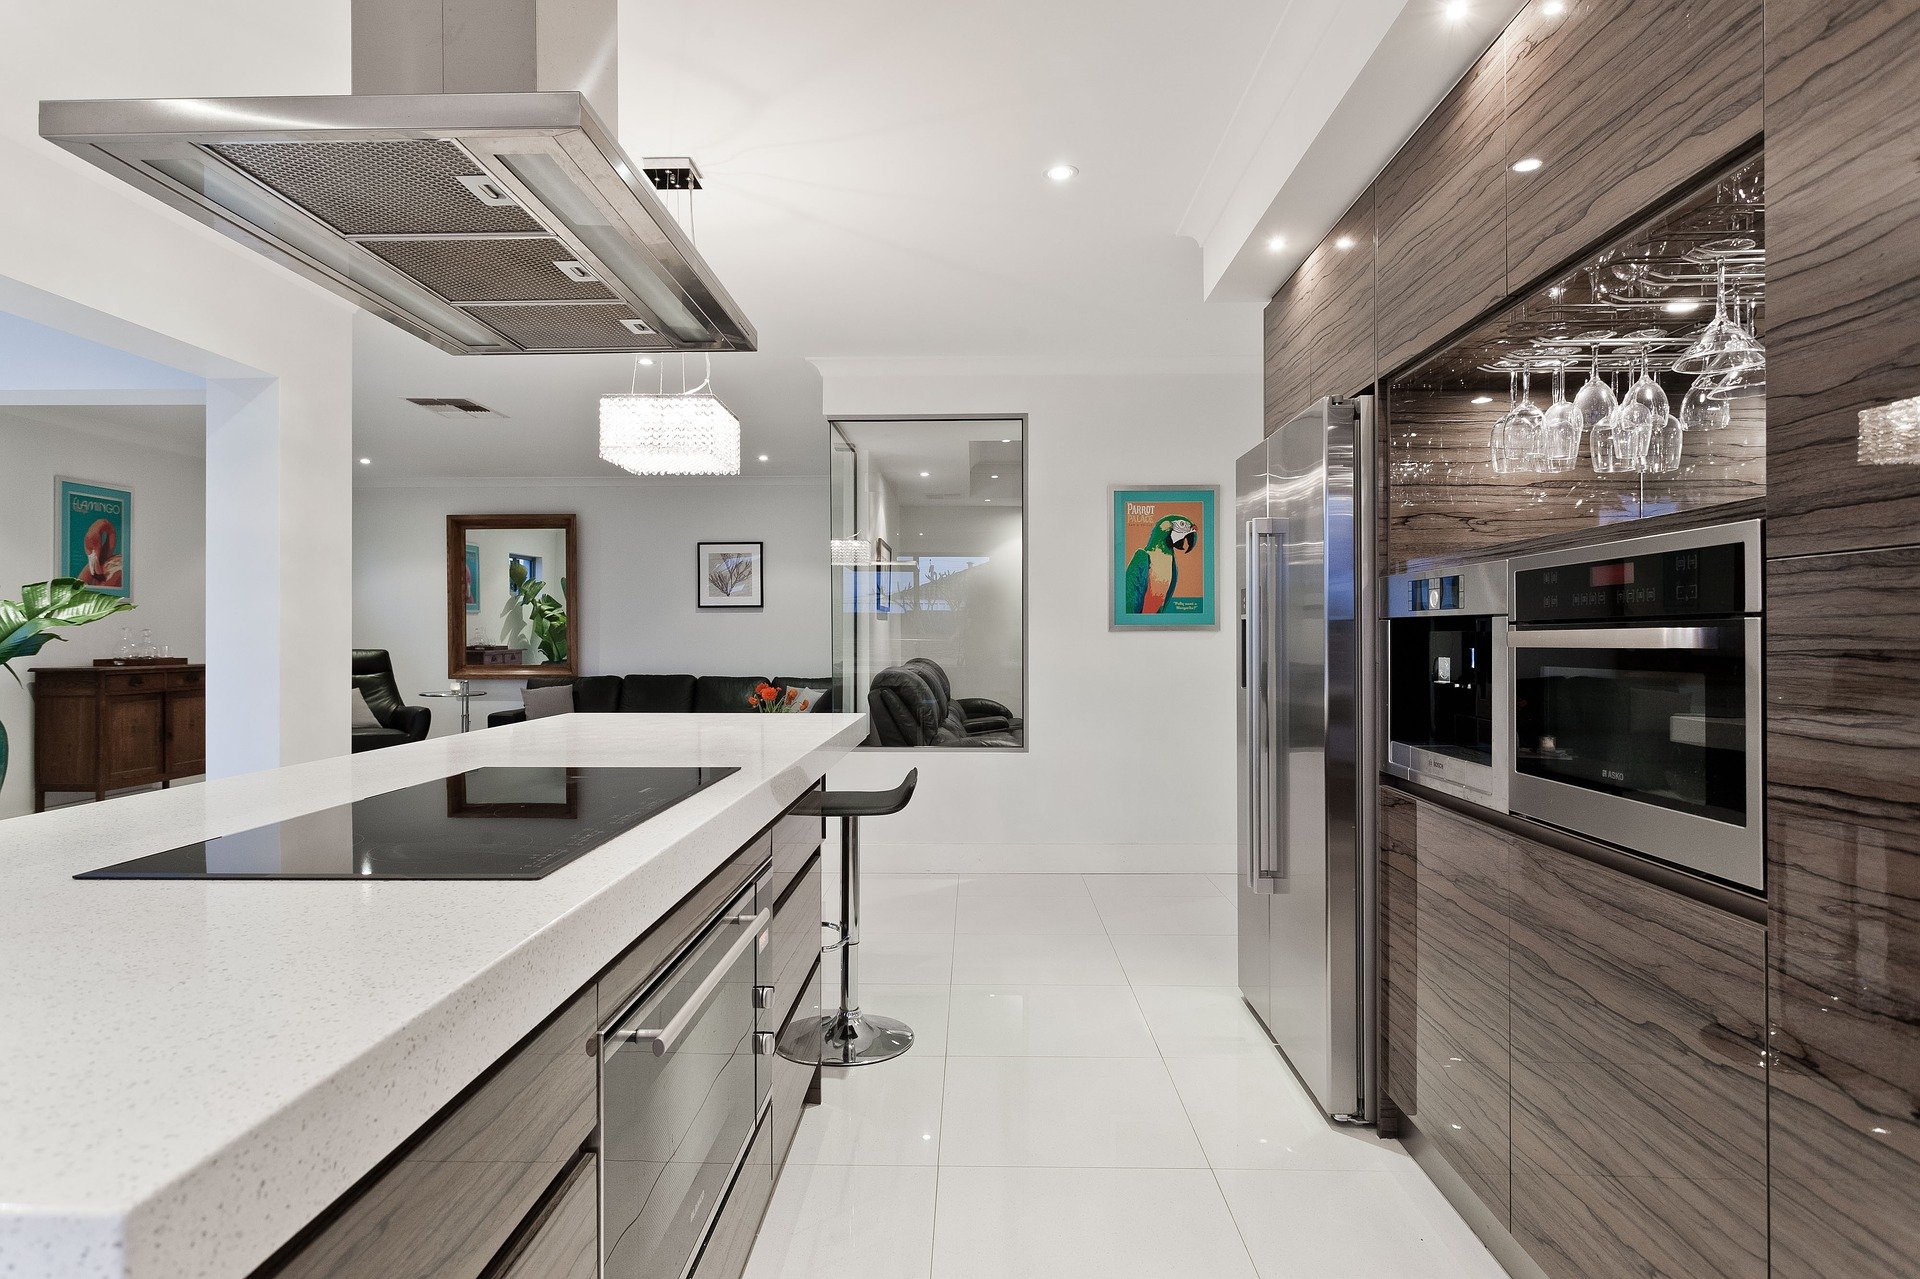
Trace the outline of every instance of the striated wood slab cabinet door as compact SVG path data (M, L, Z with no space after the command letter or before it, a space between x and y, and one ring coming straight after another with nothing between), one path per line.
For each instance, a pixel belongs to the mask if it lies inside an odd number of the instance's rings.
M1920 539L1920 434L1899 422L1920 412L1920 114L1920 4L1903 0L1767 0L1766 128L1767 234L1769 554L1788 555L1910 544Z
M1269 302L1263 319L1265 431L1268 435L1322 396L1371 393L1375 373L1374 260L1374 192L1369 187Z
M1600 1275L1765 1279L1767 1271L1764 926L1529 840L1518 856L1512 894L1512 1016L1513 1234L1554 1279L1585 1279Z
M1384 1089L1498 1219L1505 1223L1509 1209L1509 1082L1508 899L1515 843L1511 836L1444 809L1386 790L1382 819L1386 1058Z
M1517 291L1644 213L1655 201L1705 173L1761 133L1761 0L1567 0L1556 14L1543 0L1532 0L1507 30L1506 230L1510 283ZM1537 159L1541 166L1530 173L1513 173L1511 165Z
M1506 294L1507 272L1503 210L1505 194L1505 74L1503 38L1474 65L1388 165L1376 182L1379 369L1385 377L1475 318Z
M1772 1078L1770 1121L1772 1259L1774 1279L1908 1279L1920 1265L1920 944L1920 582L1920 548L1775 560L1768 564L1768 713Z

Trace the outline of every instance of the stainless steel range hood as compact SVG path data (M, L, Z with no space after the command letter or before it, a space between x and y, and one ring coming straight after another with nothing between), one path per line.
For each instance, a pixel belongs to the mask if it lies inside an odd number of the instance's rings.
M754 350L757 335L656 193L643 168L627 158L579 92L530 92L42 102L41 135L453 353L476 354Z

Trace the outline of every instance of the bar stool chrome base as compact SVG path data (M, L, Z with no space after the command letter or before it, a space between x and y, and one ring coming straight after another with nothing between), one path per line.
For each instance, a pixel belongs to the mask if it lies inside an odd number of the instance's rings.
M889 1017L856 1012L851 1014L837 1013L800 1022L790 1026L778 1043L778 1051L783 1058L803 1064L848 1067L867 1065L890 1060L907 1052L914 1042L914 1031L904 1023Z

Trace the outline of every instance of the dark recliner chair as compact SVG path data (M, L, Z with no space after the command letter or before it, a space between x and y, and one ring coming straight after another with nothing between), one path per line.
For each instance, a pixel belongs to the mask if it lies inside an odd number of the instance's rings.
M1011 729L970 733L958 707L946 695L943 684L929 679L922 669L907 665L885 668L875 676L869 689L868 710L871 726L870 743L878 746L1017 747L1021 743Z
M360 691L379 723L379 728L353 728L351 750L355 753L424 740L430 728L431 712L427 707L404 705L387 649L354 649L352 659L353 687Z
M928 657L915 657L906 661L903 666L918 672L957 710L969 734L978 735L1016 731L1022 727L1022 721L1005 705L993 699L974 697L954 697L950 679L943 667Z

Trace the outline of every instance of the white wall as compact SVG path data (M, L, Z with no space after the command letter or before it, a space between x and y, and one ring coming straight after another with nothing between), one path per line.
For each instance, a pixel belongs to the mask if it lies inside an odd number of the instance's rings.
M32 665L83 665L116 652L123 627L152 630L154 642L196 660L204 654L205 562L203 465L199 456L129 443L112 435L34 421L30 410L0 409L0 596L17 600L20 585L54 577L57 534L55 476L121 483L133 489L134 609L86 626L58 631L66 639L48 644L36 657L20 661L14 668L30 687ZM0 721L8 729L11 759L0 797L0 818L33 811L33 708L29 690L0 676Z
M579 515L580 580L573 584L582 622L575 636L585 674L670 673L799 676L829 672L828 488L823 476L784 481L596 482L536 481L507 485L452 481L437 485L392 487L367 482L355 490L353 643L391 650L403 695L446 686L445 521L447 514L569 512ZM695 546L700 541L763 541L766 605L760 610L697 609ZM491 696L472 704L477 725L489 711L518 704L520 681L487 682ZM450 702L432 702L435 736L457 729L458 713Z
M835 786L892 785L911 766L922 771L918 793L906 812L870 824L874 869L1233 869L1235 631L1113 633L1107 625L1108 487L1113 484L1218 484L1231 495L1234 461L1261 438L1261 382L1257 360L1222 360L1186 367L1115 362L1111 367L1021 370L986 361L820 360L828 416L1028 413L1029 751L861 751L833 774ZM1232 582L1231 563L1218 536L1211 543L1220 580Z
M351 307L37 137L40 99L347 92L349 85L349 0L270 5L231 0L159 6L139 0L93 0L82 4L9 4L0 56L0 308L209 379L208 534L245 588L208 597L209 764L224 773L341 752L346 739L349 626Z

